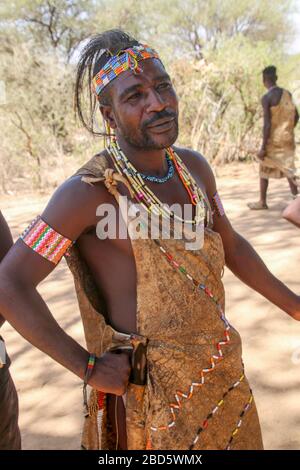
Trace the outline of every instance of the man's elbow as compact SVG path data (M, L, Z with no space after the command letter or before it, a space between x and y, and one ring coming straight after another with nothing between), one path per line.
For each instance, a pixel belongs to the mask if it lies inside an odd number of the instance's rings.
M8 272L0 266L0 306L1 304L1 300L6 297L6 294L12 291L16 286L15 287L15 282L14 280Z
M225 262L227 267L232 270L233 269L240 263L240 256L239 256L244 244L245 240L239 233L234 230L233 230L229 237L227 239L224 245L225 258Z
M18 279L18 277L13 275L7 268L0 266L0 310L1 314L5 317L5 310L14 304L14 300L18 296L22 295L22 291L24 291L25 287L23 283Z

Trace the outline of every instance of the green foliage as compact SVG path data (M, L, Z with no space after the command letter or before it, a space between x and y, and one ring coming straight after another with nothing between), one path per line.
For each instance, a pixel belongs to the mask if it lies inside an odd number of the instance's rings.
M102 146L101 139L92 137L75 122L73 110L73 91L76 61L81 46L76 49L81 40L106 29L121 28L158 49L173 79L180 101L180 144L202 151L208 159L217 163L246 158L259 144L261 133L261 111L260 98L264 91L261 80L261 69L272 63L277 66L281 85L291 90L300 102L299 57L286 54L288 42L294 37L290 14L295 11L294 1L285 0L165 0L64 0L17 0L3 3L0 9L0 80L5 83L6 101L0 105L1 153L1 183L4 191L16 186L30 188L57 184Z

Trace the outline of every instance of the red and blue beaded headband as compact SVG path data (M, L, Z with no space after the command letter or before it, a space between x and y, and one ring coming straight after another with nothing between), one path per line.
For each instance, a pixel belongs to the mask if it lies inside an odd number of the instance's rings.
M140 73L142 70L137 63L141 61L152 58L160 59L156 51L146 45L141 44L119 52L118 54L111 57L97 74L92 78L92 91L98 96L105 87L120 74L130 69L136 73Z

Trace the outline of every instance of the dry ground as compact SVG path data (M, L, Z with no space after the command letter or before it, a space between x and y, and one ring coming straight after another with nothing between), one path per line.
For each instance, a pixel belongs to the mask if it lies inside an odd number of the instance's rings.
M227 269L224 278L227 295L227 316L242 336L246 371L253 387L262 427L265 447L269 449L300 449L300 325L240 282ZM20 423L24 449L78 449L80 444L82 400L81 381L30 345L6 324L1 331L6 340L13 363L11 370L18 390L20 403ZM269 211L253 212L248 210L246 203L257 199L257 173L251 164L230 166L217 172L219 189L227 212L235 228L251 242L271 270L293 290L300 292L300 231L281 218L281 212L290 199L287 182L283 180L270 182ZM63 261L47 280L42 283L40 290L57 320L64 329L79 342L84 344L83 332L71 278ZM2 197L0 203L15 238L34 216L41 211L49 196L26 195Z

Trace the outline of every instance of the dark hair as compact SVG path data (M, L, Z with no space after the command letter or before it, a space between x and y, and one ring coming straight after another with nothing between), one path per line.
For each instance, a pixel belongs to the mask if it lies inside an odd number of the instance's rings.
M277 70L275 66L271 65L264 68L265 69L261 72L263 73L263 77L268 79L270 81L274 83L277 81Z
M92 36L81 52L77 68L74 97L75 114L80 120L84 127L94 134L99 135L103 135L103 133L94 131L94 115L99 102L104 105L110 104L109 85L102 91L97 99L91 89L91 81L94 75L97 74L108 60L111 54L115 55L120 51L139 44L137 40L121 30L116 29L106 31L100 34ZM83 110L87 107L86 111Z

